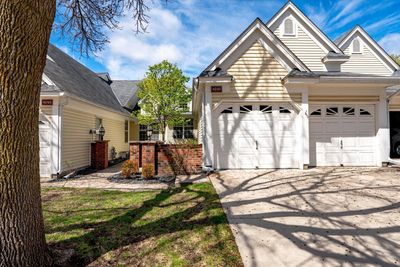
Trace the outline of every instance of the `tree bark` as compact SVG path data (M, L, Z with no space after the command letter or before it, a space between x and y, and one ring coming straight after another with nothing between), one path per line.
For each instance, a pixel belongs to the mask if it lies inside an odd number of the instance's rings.
M0 266L44 266L48 264L40 195L38 119L41 79L46 60L46 56L51 29L54 19L56 4L56 0L0 0Z

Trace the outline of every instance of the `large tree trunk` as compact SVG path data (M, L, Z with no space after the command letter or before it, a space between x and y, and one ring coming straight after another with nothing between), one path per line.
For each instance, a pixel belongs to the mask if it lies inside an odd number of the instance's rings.
M47 266L46 247L40 195L39 160L38 117L41 78L45 63L50 34L56 7L56 0L0 0L0 266Z

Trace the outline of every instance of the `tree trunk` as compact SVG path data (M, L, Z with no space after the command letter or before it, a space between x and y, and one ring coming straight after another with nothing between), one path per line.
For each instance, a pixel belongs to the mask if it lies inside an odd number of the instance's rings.
M30 0L26 1L14 0L0 0L0 266L47 266L47 260L40 192L38 118L41 78L45 63L50 34L56 7L56 0Z

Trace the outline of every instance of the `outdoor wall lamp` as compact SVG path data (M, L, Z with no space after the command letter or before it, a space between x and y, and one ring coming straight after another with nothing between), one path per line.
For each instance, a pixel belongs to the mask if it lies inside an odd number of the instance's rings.
M151 140L151 137L153 133L153 130L149 127L148 126L147 134L148 140Z
M106 131L105 130L105 129L101 123L100 126L98 130L99 137L100 141L103 141L104 136Z

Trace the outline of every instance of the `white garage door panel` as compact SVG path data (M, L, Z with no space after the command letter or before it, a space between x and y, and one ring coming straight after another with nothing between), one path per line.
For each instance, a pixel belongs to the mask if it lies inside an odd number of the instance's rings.
M216 142L215 151L217 167L221 169L232 168L294 168L298 167L295 157L296 141L296 133L295 122L296 114L291 106L285 103L277 104L254 104L250 105L246 104L242 106L238 104L226 104L219 112L226 110L233 113L223 113L215 115L218 129L215 138ZM283 108L288 113L281 113ZM271 107L268 111L265 107ZM264 111L260 108L264 106Z
M375 147L375 138L376 134L375 129L374 105L326 105L324 106L311 106L310 111L310 164L316 166L368 166L375 165L375 159L374 155ZM331 112L330 116L328 115L329 109L337 112ZM349 107L352 108L349 112Z

